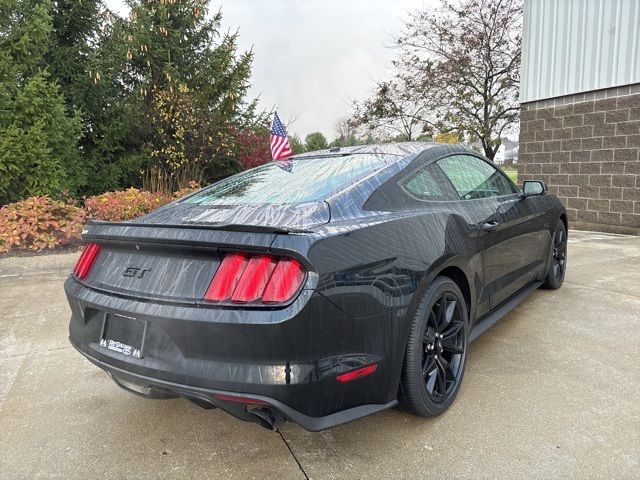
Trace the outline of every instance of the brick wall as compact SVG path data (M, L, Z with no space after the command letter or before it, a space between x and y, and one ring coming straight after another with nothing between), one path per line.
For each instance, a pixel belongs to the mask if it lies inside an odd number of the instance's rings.
M520 146L518 164L519 181L537 179L545 181L550 191L558 195L566 206L572 227L577 228L624 233L640 234L640 84L636 84L523 104L521 114Z

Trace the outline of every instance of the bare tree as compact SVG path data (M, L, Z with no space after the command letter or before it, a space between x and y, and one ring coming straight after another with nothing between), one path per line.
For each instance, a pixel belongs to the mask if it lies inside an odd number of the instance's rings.
M354 104L354 115L350 121L357 126L366 126L370 131L390 133L411 140L420 134L437 132L461 135L468 141L480 143L485 155L492 160L501 144L503 134L518 122L519 114L518 95L521 48L522 0L444 0L438 10L417 11L411 14L403 30L396 38L398 57L394 62L395 74L392 80L379 83L372 98Z
M417 85L416 96L424 98L423 92L433 92L429 97L434 100L433 109L437 115L436 125L440 131L452 131L461 132L479 141L487 158L493 159L502 141L502 133L519 120L518 93L522 35L522 0L462 0L458 2L445 1L439 10L417 12L411 15L403 31L396 39L401 54L395 64L404 74L414 79Z
M349 117L342 117L335 123L334 127L336 139L343 140L347 139L357 134L357 129L353 127L349 121Z
M338 120L334 125L334 129L335 135L334 140L330 143L329 147L338 147L353 146L358 144L358 140L356 136L358 130L352 126L347 116Z
M348 123L354 129L366 129L368 133L377 138L399 138L409 141L417 139L420 135L432 132L433 122L429 120L429 104L422 99L416 98L415 87L408 77L398 73L392 80L379 83L374 94L371 98L353 104L354 113Z

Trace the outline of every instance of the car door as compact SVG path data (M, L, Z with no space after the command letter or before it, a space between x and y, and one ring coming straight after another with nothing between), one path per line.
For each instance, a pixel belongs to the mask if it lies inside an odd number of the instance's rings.
M530 203L523 199L519 190L502 172L486 160L470 155L459 154L443 158L436 163L452 184L461 200L469 203L469 208L474 211L479 226L482 232L483 284L483 298L488 298L491 310L496 307L533 280L541 266L542 236L544 225L543 217L534 212Z

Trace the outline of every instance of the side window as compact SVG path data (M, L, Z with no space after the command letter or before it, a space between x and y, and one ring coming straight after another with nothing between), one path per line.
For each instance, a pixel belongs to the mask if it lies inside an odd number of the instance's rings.
M433 165L427 165L404 179L401 183L402 188L413 197L419 200L439 200L445 198L443 185L437 180L433 173Z
M488 163L476 157L468 155L454 155L442 159L436 162L453 185L458 194L461 199L473 199L507 195L518 193L513 185L502 172Z

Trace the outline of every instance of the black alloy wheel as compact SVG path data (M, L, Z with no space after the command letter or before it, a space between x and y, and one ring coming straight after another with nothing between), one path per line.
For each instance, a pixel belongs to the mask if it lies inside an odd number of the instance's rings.
M435 416L444 412L454 400L462 382L466 362L468 339L468 319L467 308L463 295L455 282L447 277L437 277L425 293L413 318L405 358L399 396L401 406L408 412L427 417Z
M567 251L567 233L563 222L559 221L553 236L551 248L551 255L550 262L545 282L543 286L548 289L558 289L563 283L566 271Z
M422 372L425 382L427 393L434 402L441 402L445 401L460 379L463 356L465 352L464 323L457 299L454 295L445 291L436 301L431 309L423 339L424 352L422 362Z

